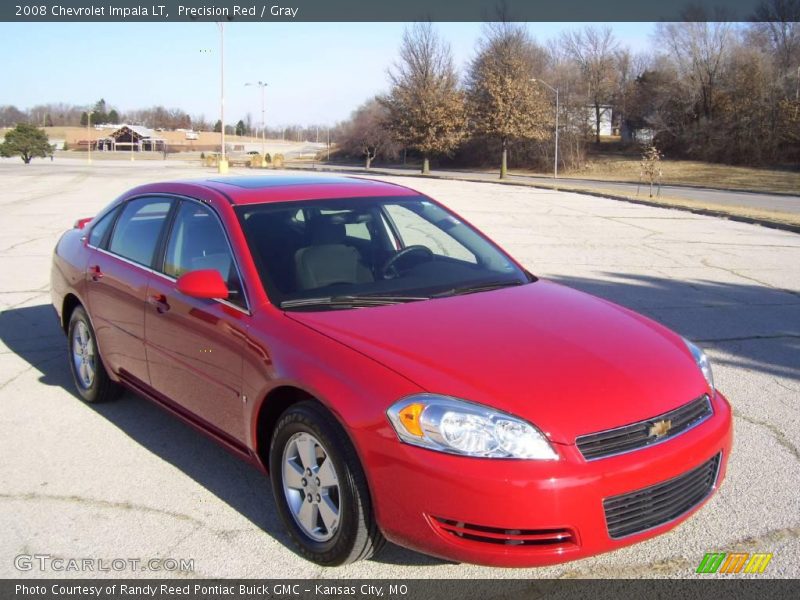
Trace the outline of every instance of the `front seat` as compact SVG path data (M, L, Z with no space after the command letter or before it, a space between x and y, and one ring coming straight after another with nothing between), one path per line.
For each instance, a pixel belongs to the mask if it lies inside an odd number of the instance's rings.
M356 283L369 282L374 280L371 272L363 263L357 249L344 243L346 238L345 223L338 223L326 217L318 217L310 223L311 245L300 249L294 255L298 286L304 290L318 288L337 283Z

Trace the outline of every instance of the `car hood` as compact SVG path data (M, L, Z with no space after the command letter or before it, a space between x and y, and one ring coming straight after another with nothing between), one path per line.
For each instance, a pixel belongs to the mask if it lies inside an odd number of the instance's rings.
M678 335L638 314L601 299L554 283L541 280L531 284L479 293L380 307L320 312L286 312L287 316L376 360L418 384L425 391L452 396L491 406L531 421L555 442L574 443L576 436L612 428L657 416L702 395L707 390L704 378Z

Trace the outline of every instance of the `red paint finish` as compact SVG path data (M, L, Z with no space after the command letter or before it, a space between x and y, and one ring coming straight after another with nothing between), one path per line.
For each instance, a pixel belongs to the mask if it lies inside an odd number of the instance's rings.
M325 405L349 435L363 464L381 530L390 540L416 550L454 560L506 566L545 565L608 551L665 532L697 509L661 526L617 541L608 537L602 499L634 491L681 475L722 452L717 487L722 481L732 442L731 409L722 394L712 394L713 416L693 429L655 445L618 456L585 462L575 445L575 437L648 419L676 408L710 391L680 336L638 314L595 297L546 281L481 293L363 309L287 313L269 302L233 206L310 199L419 195L410 189L387 183L344 178L337 182L316 183L310 178L262 188L227 179L149 184L129 191L108 208L146 194L203 203L213 210L226 232L245 289L245 306L181 294L175 279L87 245L93 223L67 232L58 243L51 272L53 305L64 323L64 308L76 301L88 308L104 363L113 378L149 397L233 451L263 467L270 439L258 439L259 413L270 408L270 391L291 386ZM400 443L386 416L386 409L400 398L419 392L439 393L487 405L533 422L548 437L560 459L556 461L480 459L445 454ZM564 537L563 545L496 544L469 538L469 531L478 531L478 538L534 540Z

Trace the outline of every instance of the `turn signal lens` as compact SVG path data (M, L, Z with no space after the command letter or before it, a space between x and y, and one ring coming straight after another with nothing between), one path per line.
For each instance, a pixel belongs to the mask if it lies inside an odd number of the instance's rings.
M425 407L422 403L412 403L400 410L398 414L400 423L410 434L421 437L424 435L420 424L420 416Z

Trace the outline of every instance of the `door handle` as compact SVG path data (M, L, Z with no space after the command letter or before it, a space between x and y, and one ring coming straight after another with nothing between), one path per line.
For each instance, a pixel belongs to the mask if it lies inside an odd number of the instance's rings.
M170 307L167 301L167 297L163 294L155 294L148 297L147 302L151 305L155 307L158 313L162 314L169 310Z
M98 281L102 278L104 274L103 274L99 265L90 266L88 270L92 281Z

